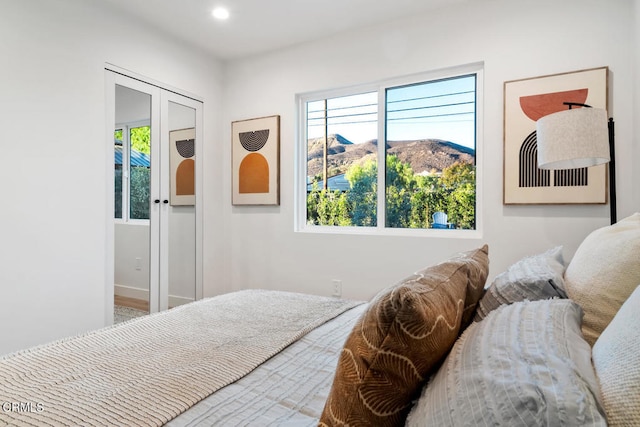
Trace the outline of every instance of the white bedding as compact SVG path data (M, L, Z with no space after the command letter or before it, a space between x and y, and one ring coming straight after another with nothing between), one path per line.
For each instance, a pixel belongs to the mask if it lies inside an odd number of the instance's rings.
M345 341L355 322L367 306L360 305L344 313L312 331L243 378L211 395L166 425L172 427L201 426L316 426L332 383L338 358Z
M49 426L67 426L162 425L215 391L234 382L313 329L358 304L352 301L283 292L251 290L227 294L181 306L171 310L139 318L111 327L26 350L0 358L0 425Z

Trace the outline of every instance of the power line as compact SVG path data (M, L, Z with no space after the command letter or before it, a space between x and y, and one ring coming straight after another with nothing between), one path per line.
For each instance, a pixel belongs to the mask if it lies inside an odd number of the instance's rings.
M394 118L387 118L387 121L398 121L418 119L423 119L438 118L460 116L467 115L471 115L475 112L460 112L458 113L450 113L438 114L422 115ZM350 121L346 122L330 123L330 125L362 124L367 123L376 123L378 119L372 120ZM324 126L324 122L320 124L308 123L308 126ZM351 116L339 116L342 118ZM317 119L310 119L307 121L315 120L319 120ZM470 120L464 120L467 121L472 121Z
M453 96L470 94L474 94L476 92L472 90L468 91L455 92L443 94L409 98L390 101L386 101L386 104L392 104L396 103L413 101L446 97ZM362 108L366 107L377 106L379 103L372 103L368 104L364 104L348 106L330 108L326 111L335 111L356 108ZM308 110L308 113L324 112L324 109L319 109L317 110ZM476 101L468 101L468 103L473 103ZM441 104L444 105L456 105L454 104ZM340 99L338 98L331 98L334 99ZM313 102L319 102L318 100Z
M334 111L348 109L357 108L361 108L374 106L377 107L379 103L372 103L368 104L364 104L351 106L337 107L331 108L327 110L329 111ZM322 109L318 109L320 110L308 110L308 113L324 112L326 110ZM318 101L313 101L316 102Z
M386 111L389 113L393 113L405 111L421 110L426 109L442 108L449 107L468 105L475 105L475 101L470 101L466 102L454 103L429 106L425 106L406 108L402 109L390 110Z
M364 121L347 122L333 123L329 125L338 125L357 124L376 123L377 123L377 120L362 120ZM315 127L324 126L324 124L308 124L308 127Z
M413 101L417 100L430 99L445 97L450 96L462 95L467 94L472 94L476 92L472 90L470 91L454 92L450 93L435 95L420 97L403 99L391 101L387 101L387 104L403 102Z
M455 113L435 114L431 115L413 116L406 117L392 118L387 118L387 121L396 121L412 119L426 118L430 118L445 117L454 116L465 115L474 114L474 112L458 112L460 113Z
M328 116L326 117L327 121L329 119L341 118L350 117L363 116L376 115L379 113L376 111L374 112L357 113L351 114L342 115ZM325 119L324 115L323 117L318 117L308 118L308 121L313 120L325 120Z
M461 116L475 114L472 112L463 112L461 113L454 113L435 115L429 115L415 116L399 118L387 118L387 121L400 121L422 119L440 118L456 116ZM377 120L363 120L361 121L354 121L334 123L330 123L330 125L351 125L371 123L377 123ZM472 122L474 119L467 119L465 120L441 120L437 122L421 122L424 123L449 123ZM308 123L308 127L315 127L324 126L324 123L314 124Z
M402 109L391 110L386 113L395 113L407 111L411 111L440 108L460 106L471 105L475 105L475 102L462 102L460 103L456 103L446 104L431 106L415 107ZM308 121L320 120L324 121L325 120L353 117L364 116L376 115L379 113L377 112L371 112L359 113L340 115L335 115L324 117L308 117ZM471 114L474 112L461 112L459 113L447 113L450 114ZM440 115L433 115L429 117L432 117L444 116L448 114L444 114ZM387 120L398 120L403 118L390 118Z

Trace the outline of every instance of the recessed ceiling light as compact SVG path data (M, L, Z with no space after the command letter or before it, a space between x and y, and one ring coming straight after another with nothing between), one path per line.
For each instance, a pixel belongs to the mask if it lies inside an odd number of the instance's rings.
M217 7L212 11L212 15L217 19L221 20L225 20L229 18L229 12L226 8L222 7Z

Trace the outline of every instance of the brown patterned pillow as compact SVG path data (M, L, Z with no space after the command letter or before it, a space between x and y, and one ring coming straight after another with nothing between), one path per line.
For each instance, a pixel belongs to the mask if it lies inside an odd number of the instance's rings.
M419 393L421 386L431 372L450 350L463 327L470 323L476 305L482 293L488 273L488 248L486 244L481 248L459 254L444 262L421 271L395 285L380 292L370 303L363 316L359 319L347 340L339 360L333 384L320 421L320 426L354 425L397 426L404 425L412 400Z

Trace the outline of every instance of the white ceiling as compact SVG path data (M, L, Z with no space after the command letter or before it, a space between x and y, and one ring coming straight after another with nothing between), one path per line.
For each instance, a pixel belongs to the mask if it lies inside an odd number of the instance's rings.
M103 4L108 4L172 35L207 51L222 60L234 59L280 49L289 46L322 38L349 30L382 24L406 16L412 15L466 0L239 0L103 0ZM224 6L230 11L231 17L225 21L218 21L210 15L215 6Z

